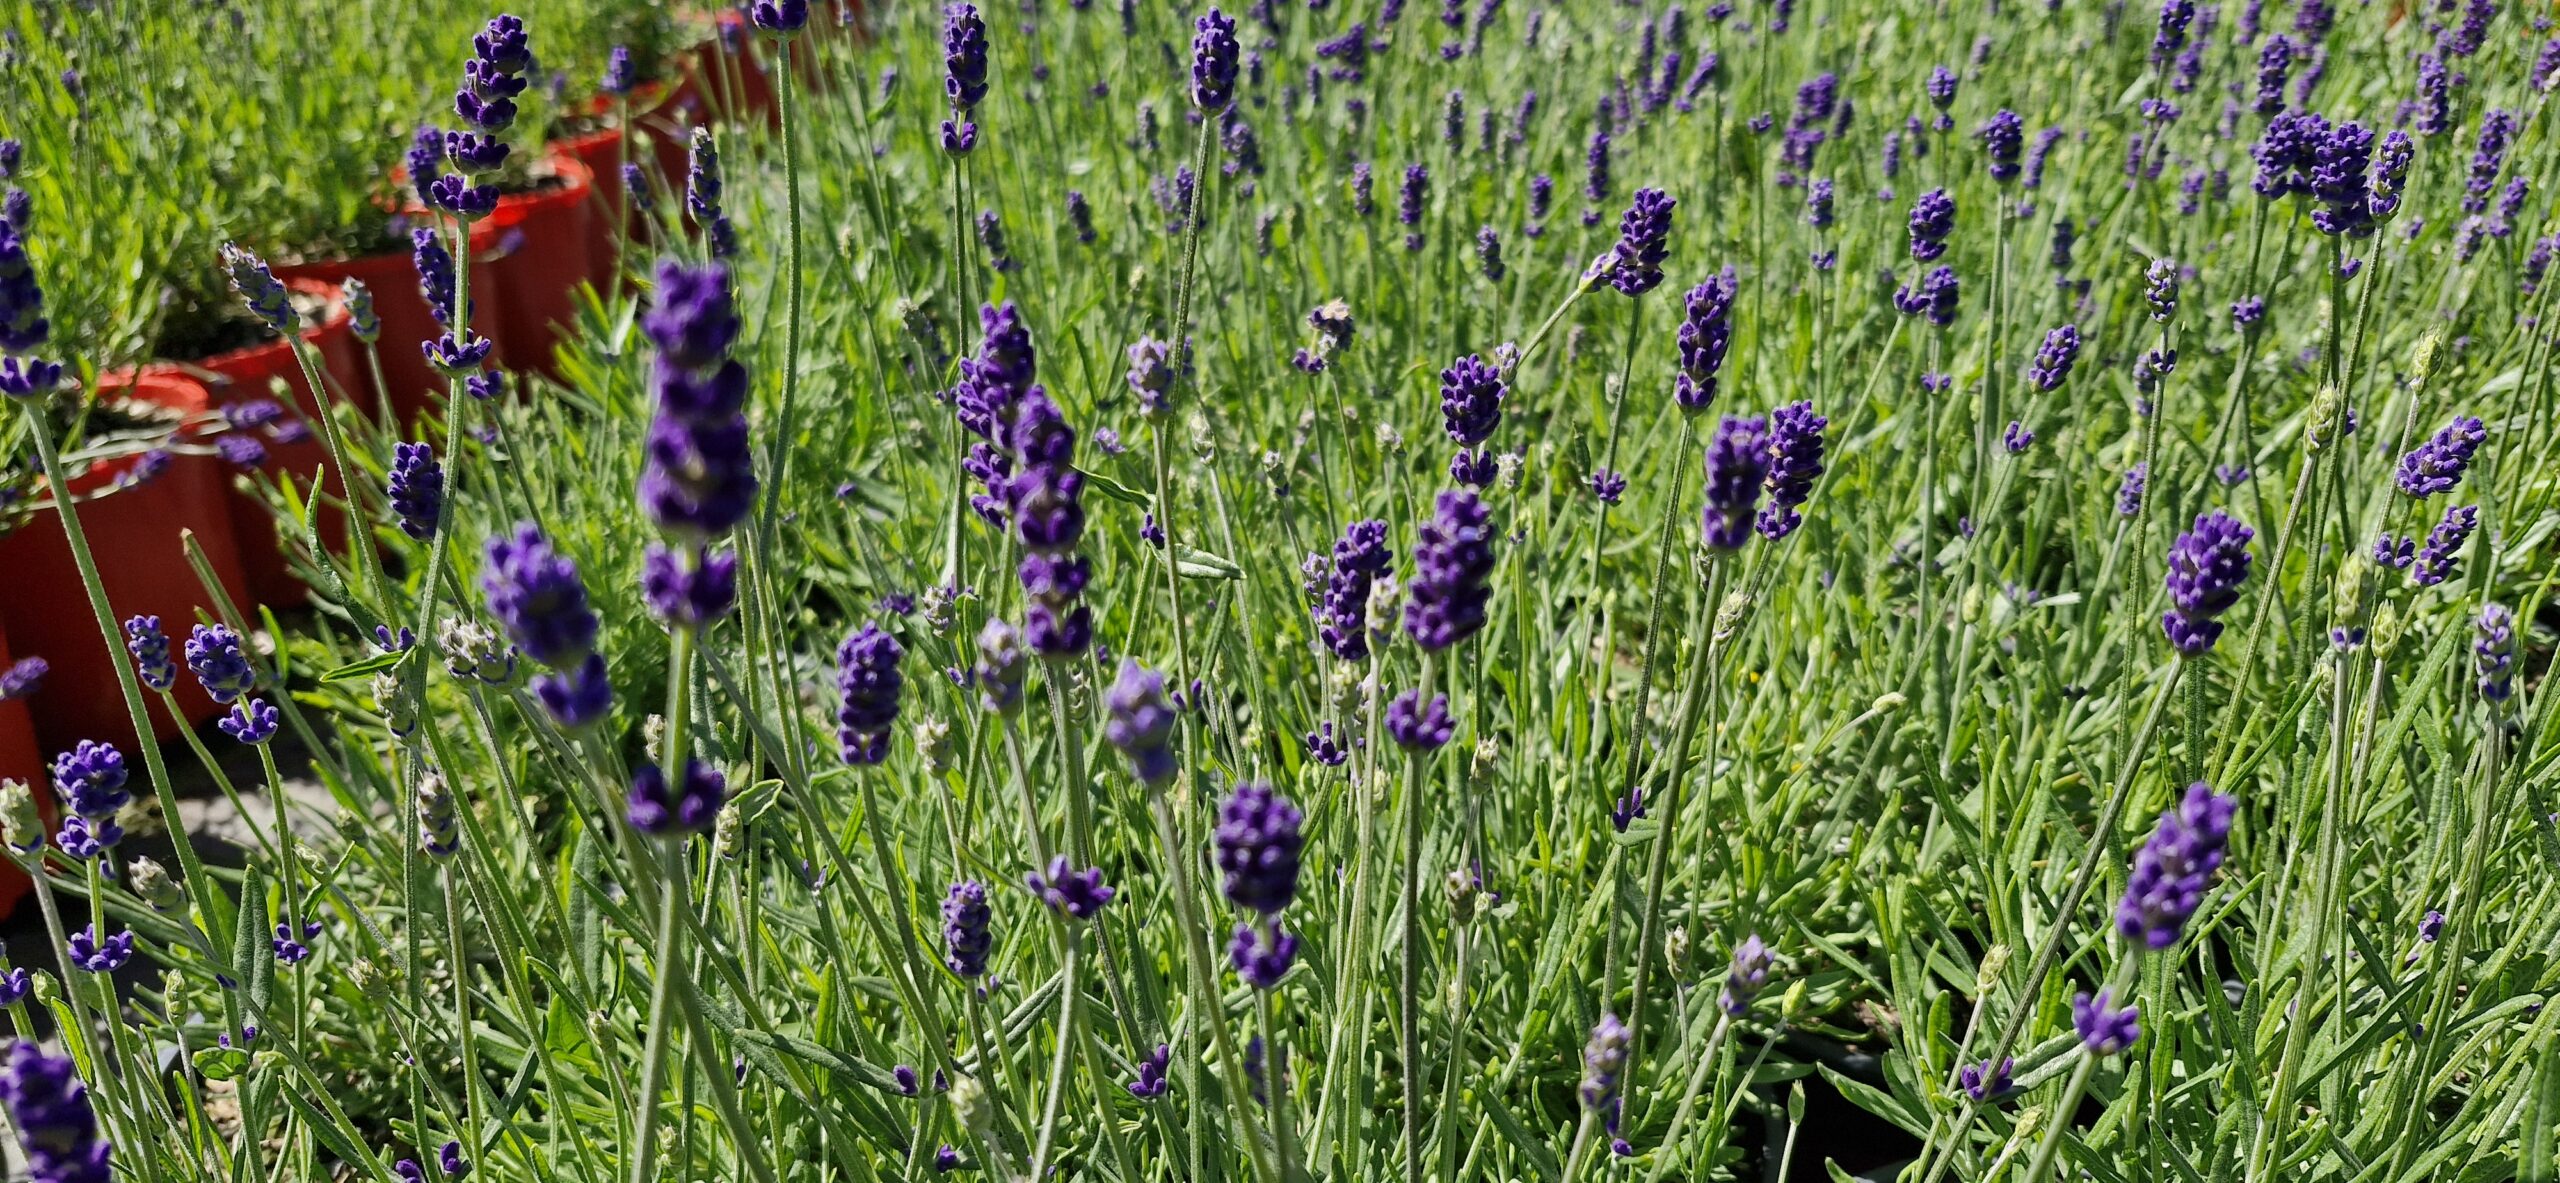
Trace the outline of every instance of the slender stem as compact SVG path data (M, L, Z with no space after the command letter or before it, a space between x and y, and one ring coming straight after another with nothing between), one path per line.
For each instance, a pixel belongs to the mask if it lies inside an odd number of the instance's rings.
M1653 1167L1647 1176L1648 1180L1659 1180L1673 1158L1677 1141L1689 1128L1695 1104L1733 1026L1734 1016L1728 1011L1719 1016L1707 1042L1699 1054L1675 1112L1663 1145L1655 1154Z
M1661 920L1661 903L1687 787L1690 755L1702 712L1713 695L1711 678L1720 658L1724 633L1716 619L1721 613L1728 564L1709 556L1708 608L1695 621L1709 630L1695 650L1672 738L1673 748L1666 772L1663 819L1648 860L1646 897L1640 917L1638 940L1633 950L1632 993L1629 1004L1629 1064L1623 1076L1627 1093L1632 1093L1644 1042L1643 1018L1651 963L1655 955Z
M1045 1179L1057 1121L1068 1084L1067 1076L1072 1050L1076 1044L1079 1002L1082 993L1080 935L1070 924L1063 934L1065 954L1060 1001L1059 1025L1041 1123L1037 1133L1029 1177L1033 1181Z
M1405 1172L1406 1183L1419 1183L1423 1175L1421 1120L1420 970L1422 958L1419 885L1423 827L1422 791L1424 771L1432 752L1418 747L1409 754L1400 806L1402 825L1401 888L1401 970L1399 1003ZM1417 693L1427 708L1435 681L1436 654L1423 654L1423 676Z
M683 968L680 919L683 870L672 850L660 856L665 864L656 945L659 959L643 1052L642 1077L636 1099L639 1108L633 1145L631 1183L654 1183L658 1144L657 1125L671 1032L670 1011Z

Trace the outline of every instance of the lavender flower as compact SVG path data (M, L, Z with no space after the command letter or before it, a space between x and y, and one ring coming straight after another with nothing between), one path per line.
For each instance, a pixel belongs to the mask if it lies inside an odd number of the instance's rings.
M1418 229L1428 195L1429 175L1427 168L1420 164L1412 164L1406 168L1400 193L1399 222L1408 227L1405 243L1407 251L1419 251L1422 246L1422 236ZM1360 180L1355 175L1355 184Z
M1989 174L1994 181L2004 183L2017 179L2023 173L2020 161L2023 145L2024 121L2014 112L2002 108L1981 126L1977 134L1983 145L1989 162Z
M641 585L643 601L653 615L672 626L698 630L726 616L736 606L738 561L734 550L689 550L683 553L652 543L644 552Z
M888 734L900 713L899 697L905 681L898 667L905 650L874 623L848 635L836 650L837 739L840 758L848 765L878 765L886 759Z
M1171 1083L1168 1073L1171 1051L1168 1044L1158 1044L1154 1051L1139 1060L1137 1078L1124 1085L1131 1095L1142 1100L1150 1100L1160 1097L1168 1091Z
M1213 837L1217 864L1224 876L1224 893L1238 906L1270 916L1280 912L1295 898L1304 841L1301 831L1304 815L1291 801L1263 783L1248 782L1237 787L1223 802Z
M639 322L658 354L650 376L657 398L656 417L649 430L639 495L643 511L658 527L697 547L730 531L751 512L757 487L744 410L748 379L744 367L727 355L740 329L725 267L716 263L694 268L669 259L658 265L654 300Z
M1476 248L1481 273L1488 282L1500 282L1507 272L1502 254L1502 246L1498 233L1492 225L1484 224L1476 235Z
M277 707L258 699L245 699L234 704L228 715L216 722L218 728L239 743L254 746L266 744L274 736L280 725L280 716Z
M1724 415L1706 450L1702 536L1709 547L1725 551L1737 550L1749 536L1756 504L1771 469L1769 424L1767 418Z
M1622 217L1620 239L1611 253L1605 279L1622 294L1638 297L1660 285L1676 200L1656 188L1637 189L1632 203Z
M1897 289L1893 299L1896 309L1904 315L1925 315L1932 325L1945 329L1953 324L1957 312L1961 284L1951 266L1940 266L1926 273L1915 285L1905 285Z
M946 951L944 962L953 974L964 979L984 977L991 944L990 928L991 914L985 884L970 880L952 884L941 907Z
M67 941L69 960L74 967L88 973L111 973L123 967L131 958L135 936L130 930L121 931L100 939L98 926L93 922L89 927L73 931Z
M185 660L198 680L217 704L229 704L256 685L256 673L244 654L240 634L221 624L200 624L195 626L184 646Z
M2507 149L2520 125L2516 116L2505 109L2491 109L2483 117L2468 175L2463 207L2466 212L2477 214L2487 210Z
M1678 330L1679 371L1674 384L1674 401L1684 414L1699 414L1708 409L1718 392L1719 376L1732 340L1731 312L1740 289L1735 269L1729 264L1716 275L1688 291L1684 299L1684 318Z
M2008 454L2013 456L2022 454L2031 448L2037 439L2035 433L2020 421L2012 420L2005 428L2002 435L2004 449Z
M1115 888L1104 885L1100 868L1072 869L1066 854L1056 855L1045 869L1025 875L1026 883L1034 894L1052 909L1076 920L1090 919L1117 894Z
M2135 1006L2114 1007L2111 990L2102 989L2093 996L2085 993L2076 996L2073 1007L2075 1029L2089 1054L2101 1057L2115 1055L2140 1039L2139 1008Z
M2515 643L2516 618L2513 612L2502 605L2491 603L2483 607L2477 620L2477 639L2474 646L2475 670L2478 676L2477 687L2482 697L2492 703L2502 703L2512 695L2512 666Z
M1508 391L1501 368L1472 354L1459 358L1441 372L1441 403L1446 434L1463 449L1451 464L1452 476L1463 483L1479 486L1489 483L1493 474L1488 451L1482 447L1499 425L1502 403ZM1464 449L1475 449L1472 455Z
M593 648L599 625L574 562L557 553L535 525L527 523L489 539L481 584L491 611L519 650L556 671L536 679L532 688L537 698L562 727L575 728L600 720L611 704L611 688L602 658Z
M1415 552L1416 571L1405 613L1406 628L1417 644L1426 650L1444 650L1468 638L1484 626L1490 591L1487 585L1493 566L1489 512L1473 492L1444 490L1437 498L1434 516L1418 528Z
M643 764L635 774L626 796L626 820L635 830L647 835L675 837L711 829L727 799L724 776L698 759L688 758L681 784L672 784L656 764Z
M1584 1051L1584 1077L1578 1091L1585 1110L1605 1114L1613 1130L1617 1119L1617 1100L1629 1056L1633 1033L1613 1013L1605 1013L1591 1032Z
M2115 917L2118 931L2129 940L2140 940L2152 951L2173 947L2200 903L2214 871L2220 866L2237 806L2236 799L2215 793L2201 781L2188 787L2178 805L2162 814L2153 834L2137 854Z
M2027 370L2028 379L2040 390L2049 392L2060 387L2069 375L2081 346L2081 338L2075 324L2066 323L2049 331Z
M1172 778L1177 770L1171 744L1178 716L1166 697L1164 676L1124 657L1116 679L1105 692L1104 705L1108 716L1103 729L1105 740L1124 754L1136 779L1147 786L1160 786Z
M433 537L441 518L444 496L444 474L429 443L395 443L394 458L387 479L387 491L390 505L402 531L414 539L425 540Z
M513 99L529 85L524 73L533 63L527 30L520 18L503 14L492 18L473 40L474 54L465 64L463 85L456 94L454 109L462 119L490 136L509 128L517 111ZM503 162L507 151L502 143L496 145L495 158L457 159L453 162L469 171L495 171ZM466 133L448 135L448 158L454 157L455 137Z
M2485 424L2476 417L2458 416L2428 440L2403 456L2394 475L2398 490L2410 497L2421 499L2452 490L2460 483L2477 451L2487 439Z
M1388 546L1388 525L1382 520L1365 520L1352 522L1333 546L1326 570L1326 582L1315 612L1320 641L1337 659L1348 662L1365 661L1371 652L1366 623L1370 593L1377 579L1389 572L1394 562Z
M1959 1069L1958 1077L1959 1085L1970 1098L1978 1102L1991 1100L2005 1095L2013 1089L2014 1058L2005 1058L1996 1065L1986 1059L1978 1064L1966 1064Z
M1765 480L1770 502L1757 516L1756 527L1762 536L1774 542L1793 532L1802 523L1797 508L1809 498L1816 480L1822 475L1825 444L1822 433L1828 424L1827 418L1813 412L1811 401L1800 401L1777 408L1770 416L1768 469Z
M2162 616L2163 631L2182 657L2197 657L2209 652L2224 629L2218 618L2236 604L2251 563L2247 546L2255 532L2221 510L2197 516L2192 529L2178 536L2170 551L2166 585L2173 606Z
M1235 35L1236 21L1213 6L1204 16L1198 18L1192 47L1191 96L1195 106L1205 114L1215 114L1226 109L1233 101L1238 72L1239 45Z
M1957 211L1955 200L1941 187L1922 194L1913 204L1908 221L1909 250L1912 258L1920 262L1931 262L1946 254L1946 238L1953 232Z
M13 1044L4 1067L0 1065L0 1103L7 1109L12 1127L18 1132L31 1178L39 1183L106 1183L111 1177L112 1147L101 1135L96 1114L73 1059L48 1055L36 1044L24 1041ZM75 954L85 938L93 955L96 947L92 931L74 935ZM129 951L132 934L118 934Z
M1774 959L1767 947L1756 934L1752 934L1735 948L1724 984L1719 996L1719 1005L1729 1015L1739 1018L1747 1014L1751 1004L1768 982Z
M968 684L978 689L981 708L991 713L1008 716L1019 708L1027 669L1027 656L1018 631L999 618L990 617L976 638L977 660L969 675Z
M748 9L749 21L762 34L774 40L786 40L797 36L804 30L809 18L809 0L753 0Z
M0 702L16 701L29 698L39 691L46 676L50 670L50 664L42 657L31 656L18 659L0 670Z
M2160 257L2151 263L2146 272L2147 285L2145 295L2152 319L2158 323L2168 323L2174 316L2179 296L2180 276L2178 264L2173 260Z
M1230 962L1240 978L1255 989L1266 990L1275 988L1293 966L1300 947L1300 937L1285 928L1275 916L1260 921L1238 924L1229 943Z
M139 680L149 690L166 692L174 685L177 671L171 659L168 637L162 632L160 618L155 615L137 615L126 620L122 626L127 638L126 647L134 659Z
M1400 747L1410 750L1434 750L1447 744L1454 734L1454 723L1447 710L1446 695L1432 695L1426 703L1420 690L1407 690L1391 701L1386 711L1385 725L1390 738Z
M2415 552L2415 565L2410 568L2410 580L2421 587L2438 585L2451 578L2459 553L2478 525L2478 506L2449 506L2436 526L2431 529L2423 546Z
M225 243L219 251L233 291L270 330L280 335L291 335L300 329L300 318L290 301L282 283L276 279L265 262L252 253L234 243Z

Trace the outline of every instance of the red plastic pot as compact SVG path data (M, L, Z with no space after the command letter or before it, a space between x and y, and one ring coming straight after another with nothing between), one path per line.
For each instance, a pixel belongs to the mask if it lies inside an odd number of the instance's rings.
M475 271L474 291L484 275L497 299L498 323L493 335L499 362L509 370L540 372L557 377L553 350L576 323L579 305L578 288L592 274L589 254L592 177L587 167L567 152L553 152L551 161L563 183L541 191L504 197L488 222L495 234L494 255L486 267Z
M249 589L235 540L225 464L212 456L179 455L154 479L75 506L115 620L157 614L176 643L215 602L187 560L182 535L193 533L226 595L245 607ZM117 665L129 659L119 639L110 643L94 619L57 509L45 509L0 541L0 569L11 573L0 585L0 625L16 649L44 656L52 667L42 690L25 703L45 751L67 748L82 738L104 740L132 752L137 742L118 681ZM212 408L212 397L201 384L178 374L146 371L123 379L129 392L159 406L196 414ZM181 677L175 689L188 724L210 720L219 710L193 679ZM68 482L75 494L106 488L137 462L129 458L92 466ZM179 726L156 700L150 703L155 739L174 738Z
M305 421L315 421L320 406L291 348L281 339L199 360L155 363L145 373L178 374L200 382L214 409L273 397L279 380ZM301 605L309 592L289 566L285 533L299 542L301 525L280 521L266 503L247 491L234 491L229 498L234 537L239 541L240 561L255 601L273 606ZM332 401L357 397L360 407L371 409L370 378L359 376L364 367L336 281L288 280L293 289L326 299L326 319L300 334L318 353L323 383ZM263 439L268 454L259 471L271 478L289 473L306 497L323 476L332 495L343 496L342 485L328 470L326 449L314 429L305 438L291 442ZM332 507L323 509L319 522L325 538L343 537L344 513ZM163 402L160 389L138 385L130 392L137 398L183 412L193 408ZM100 379L100 391L121 390L131 379L109 374Z
M50 827L52 794L47 791L47 766L37 741L26 702L15 700L0 701L0 780L16 780L30 785ZM0 917L5 917L32 888L27 876L13 864L0 860ZM5 630L0 628L0 670L4 670L21 655L12 653Z

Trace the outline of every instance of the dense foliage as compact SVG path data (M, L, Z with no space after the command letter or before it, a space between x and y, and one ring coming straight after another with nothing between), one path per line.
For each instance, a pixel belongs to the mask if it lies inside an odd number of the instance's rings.
M247 872L115 864L115 818L145 787L110 748L65 754L49 891L103 897L111 922L65 936L72 967L0 990L60 1022L95 1120L64 1120L68 1066L28 1050L0 1071L0 1093L49 1179L134 1178L864 1179L960 1170L1004 1179L1701 1179L1873 1171L1936 1179L2552 1179L2560 1146L2560 817L2548 688L2560 467L2552 464L2550 96L2560 43L2534 7L2410 0L2119 4L1260 4L1242 13L1092 3L882 8L859 42L799 30L835 6L759 0L748 14L780 53L778 121L702 134L690 191L656 195L660 263L594 300L554 382L487 399L467 327L436 346L455 381L444 419L404 429L349 412L330 437L365 529L301 553L318 610L256 644L257 614L133 648L143 681L194 676L239 698L231 737L307 736L341 824L254 852ZM496 136L525 55L601 54L535 14L438 51L472 63L457 121ZM48 294L120 259L58 185L25 242ZM100 970L143 954L170 970L121 993ZM451 140L460 233L475 143ZM111 313L94 297L51 306L62 329ZM42 842L18 796L10 842Z

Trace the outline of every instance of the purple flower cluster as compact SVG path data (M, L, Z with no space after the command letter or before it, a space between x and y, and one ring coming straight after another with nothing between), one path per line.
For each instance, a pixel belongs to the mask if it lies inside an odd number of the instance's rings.
M963 156L975 146L978 126L969 117L988 92L988 47L985 24L975 4L957 3L946 7L943 40L946 98L952 115L941 124L941 141L946 152Z
M2481 213L2487 209L2508 148L2520 125L2518 118L2506 109L2491 109L2483 116L2467 178L2463 207L2466 212Z
M2490 602L2481 611L2476 624L2477 637L2473 649L2477 687L2482 697L2492 703L2505 702L2512 694L2513 664L2516 620L2514 613L2503 605Z
M1770 502L1758 515L1755 527L1762 536L1774 542L1792 533L1803 520L1797 510L1810 496L1815 482L1823 474L1825 443L1822 433L1828 425L1827 418L1814 412L1811 401L1800 401L1779 407L1770 415L1768 468L1765 480Z
M2162 618L2163 631L2182 657L2197 657L2209 652L2225 627L2218 618L2238 602L2240 587L2248 575L2252 558L2247 548L2255 532L2222 510L2215 510L2197 517L2190 531L2180 534L2171 547L2165 583L2172 605Z
M2418 586L2436 586L2451 579L2459 553L2477 527L2479 518L2478 506L2450 506L2416 552L2409 572L2411 581Z
M1190 93L1195 106L1205 114L1215 114L1224 110L1233 102L1238 73L1239 45L1235 34L1237 22L1213 6L1206 14L1198 18L1192 48Z
M1407 630L1420 647L1434 651L1449 648L1473 635L1485 625L1490 591L1487 585L1494 563L1489 511L1473 492L1444 490L1437 498L1433 517L1418 528L1414 554L1416 570L1404 616Z
M2110 1056L2124 1051L2140 1039L2139 1008L2132 1005L2115 1008L2111 990L2102 989L2094 995L2083 993L2076 996L2073 1007L2075 1029L2085 1049L2094 1056Z
M1390 701L1386 712L1385 725L1390 737L1399 747L1419 751L1435 750L1446 745L1454 735L1455 724L1448 712L1448 702L1445 695L1431 695L1427 701L1420 690L1407 690Z
M157 615L137 615L126 620L123 625L127 649L134 659L139 680L148 690L167 692L174 685L177 672L171 654L169 642Z
M1674 401L1684 414L1699 414L1709 408L1718 392L1719 378L1732 338L1732 310L1739 293L1738 276L1730 264L1717 273L1690 290L1684 298L1684 318L1677 332L1679 370L1674 383Z
M1930 262L1938 259L1946 253L1946 239L1953 233L1957 212L1956 203L1944 188L1929 190L1914 201L1908 220L1909 252L1914 261Z
M1032 650L1048 658L1066 658L1084 653L1091 643L1091 609L1080 602L1091 573L1090 560L1076 551L1087 522L1081 499L1085 477L1073 465L1076 435L1042 387L1031 386L1016 409L1007 438L1012 447L1014 472L1005 485L1005 506L1023 551L1017 574L1028 597L1024 633Z
M413 539L424 540L432 538L441 520L445 490L444 474L431 445L424 442L397 442L387 480L387 492L390 505L402 531Z
M1483 446L1500 423L1502 404L1509 391L1501 368L1472 354L1457 359L1441 372L1441 405L1446 433L1461 449L1449 465L1452 478L1463 484L1480 487L1491 484L1496 468L1491 451Z
M1024 879L1031 892L1048 906L1072 919L1083 920L1090 919L1117 894L1116 889L1105 885L1099 867L1074 870L1066 854L1058 854L1045 869L1028 873Z
M1619 241L1611 252L1605 274L1607 281L1624 296L1638 297L1658 287L1663 279L1662 265L1666 258L1676 200L1657 188L1640 188L1621 220Z
M688 758L681 782L671 783L657 764L643 764L635 773L626 797L626 820L636 831L655 836L679 836L711 829L727 799L725 780L721 773L699 760Z
M957 976L967 980L984 976L991 943L990 929L991 913L985 885L974 879L952 884L941 907L946 950L944 964Z
M2049 331L2027 369L2027 377L2039 390L2049 392L2060 387L2069 376L2081 347L2081 337L2075 324L2066 323Z
M1702 533L1706 546L1725 551L1737 550L1749 538L1760 493L1771 472L1770 422L1764 417L1723 416L1705 452L1705 477Z
M1339 661L1364 661L1371 653L1367 625L1368 600L1375 581L1391 569L1394 559L1388 546L1388 524L1377 519L1352 522L1334 545L1325 568L1325 582L1314 612L1320 641Z
M2129 940L2140 940L2149 950L2163 950L2175 945L2199 904L2215 870L2221 865L2238 801L2217 793L2201 781L2188 786L2178 804L2162 814L2153 834L2137 854L2115 916L2118 931Z
M1729 1015L1738 1018L1747 1014L1751 1004L1768 983L1775 960L1766 945L1756 934L1752 934L1737 946L1733 952L1725 981L1719 995L1719 1006Z
M16 1042L0 1070L0 1106L4 1106L24 1148L31 1179L38 1183L110 1183L112 1147L101 1135L97 1117L73 1059L48 1055L36 1043ZM129 946L130 934L121 934Z
M1171 780L1178 768L1171 745L1178 714L1167 698L1164 675L1125 657L1115 679L1105 692L1104 704L1107 715L1103 730L1106 741L1123 753L1136 780L1151 787Z
M536 678L531 687L537 700L560 726L573 729L600 721L611 705L612 692L603 657L594 647L600 625L575 564L555 550L537 526L525 522L488 540L481 584L491 612L519 650L554 671Z
M187 664L207 693L217 704L229 704L256 686L256 673L246 656L240 635L224 624L197 624L182 648Z
M711 550L711 543L743 522L753 507L757 486L744 409L749 384L745 368L728 354L740 329L725 266L715 263L695 268L668 259L657 268L655 297L639 324L658 352L650 375L658 406L647 439L638 496L645 515L680 544L681 554L652 546L644 586L651 610L665 621L696 628L727 614L735 599L735 557Z
M1924 274L1916 284L1906 284L1898 288L1893 297L1894 306L1903 316L1922 315L1935 327L1944 328L1952 326L1957 313L1961 288L1959 280L1952 267L1941 265Z
M898 667L905 651L896 640L873 623L846 636L836 651L837 737L839 756L848 765L878 765L886 759L888 734L899 714L904 678Z
M2451 491L2460 483L2479 448L2486 442L2487 432L2483 421L2473 416L2458 416L2423 443L2402 456L2395 473L2395 484L2404 495L2420 499Z
M2022 172L2021 157L2023 147L2024 129L2023 120L2014 112L2003 109L1996 112L1976 133L1987 153L1989 174L1994 181L2004 183L2018 179Z

